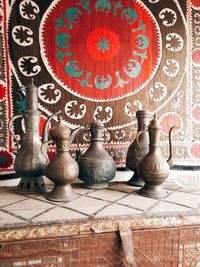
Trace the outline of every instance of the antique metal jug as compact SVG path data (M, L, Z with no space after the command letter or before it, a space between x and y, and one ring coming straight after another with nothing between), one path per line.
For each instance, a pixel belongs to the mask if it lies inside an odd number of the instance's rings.
M140 148L138 147L138 143L136 140L136 136L134 140L131 144L128 149L126 159L126 167L134 172L133 176L132 177L127 183L128 185L135 186L144 186L144 181L143 181L138 173L138 166L142 158L140 156ZM151 112L147 110L139 110L136 112L136 116L138 124L137 135L136 135L137 137L139 133L139 140L140 146L142 150L142 157L143 157L148 154L149 150L149 136L148 131L144 131L145 127L149 125L151 117Z
M53 201L70 201L76 198L76 194L73 190L71 186L71 182L77 178L79 173L79 168L77 163L70 154L70 146L76 134L79 129L72 130L66 126L64 120L59 116L59 123L55 126L50 129L48 134L48 131L43 131L44 135L43 136L43 140L47 140L49 135L51 139L43 143L41 149L45 157L45 149L48 144L56 143L56 151L57 153L55 157L48 165L46 171L46 175L54 184L53 190L46 196L47 199Z
M98 119L91 123L90 127L83 130L90 130L91 134L91 139L90 144L86 152L83 155L79 147L78 141L77 142L80 154L78 156L77 161L79 165L79 179L84 182L84 187L88 188L97 189L106 188L108 185L108 181L112 180L115 176L116 171L116 167L114 162L112 158L108 153L103 146L103 140L104 142L103 134L105 130L104 124ZM75 138L78 140L78 134ZM79 133L83 131L82 129Z
M160 138L161 125L160 124L156 114L155 114L153 119L150 123L148 127L149 136L150 142L150 146L149 153L145 156L144 156L139 164L138 169L139 174L145 183L144 188L140 189L138 193L145 196L155 198L161 198L167 196L167 191L163 189L162 185L169 175L171 166L173 165L172 155L172 151L171 132L176 127L171 127L169 133L169 150L170 152L169 159L166 161L163 156L161 151ZM139 143L138 144L140 147Z
M17 146L17 152L14 164L15 171L21 178L16 190L17 192L26 194L31 193L38 193L45 192L46 188L43 177L45 175L46 167L46 161L43 156L41 152L41 142L39 132L40 121L41 113L38 109L38 104L37 87L33 83L33 79L30 84L25 88L26 94L26 109L23 115L17 115L11 118L8 126L11 133L16 142ZM23 138L22 136L20 141L13 131L13 125L14 121L19 118L24 119L25 128L25 132Z

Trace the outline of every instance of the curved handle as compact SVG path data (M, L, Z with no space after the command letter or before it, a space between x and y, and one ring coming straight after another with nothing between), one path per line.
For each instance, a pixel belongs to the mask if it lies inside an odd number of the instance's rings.
M23 118L23 115L16 115L12 117L8 124L8 127L11 134L16 142L17 146L17 152L19 149L19 140L17 136L15 134L12 128L14 121L19 118Z
M78 159L82 154L79 144L78 139L80 133L88 130L88 126L84 127L86 128L80 128L76 134L75 136L75 140L78 150L78 152L76 154L76 159Z
M49 160L47 156L46 153L47 150L44 151L45 146L51 144L55 143L52 141L54 140L49 140L45 142L41 145L41 151L44 157L48 162Z
M58 115L62 112L60 109L59 111L51 115L46 121L43 128L42 133L42 141L43 143L47 141L48 139L48 129L49 123L53 118L54 116Z
M177 128L179 127L173 126L172 126L169 131L169 157L167 161L169 165L170 168L174 167L173 166L173 157L172 142L172 131Z
M136 150L135 149L136 153L136 157L137 159L141 159L143 155L143 152L139 142L139 138L141 134L145 132L147 128L147 127L145 124L144 130L140 131L138 131L135 139L136 140L136 144L138 145L139 150L141 154L142 155L138 156L138 151Z
M135 140L137 131L137 128L133 128L132 130L133 131L129 133L129 138L133 140ZM134 137L132 139L132 135L134 134Z

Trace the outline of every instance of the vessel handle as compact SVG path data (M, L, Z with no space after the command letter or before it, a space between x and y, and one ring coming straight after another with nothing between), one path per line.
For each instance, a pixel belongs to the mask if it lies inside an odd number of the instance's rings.
M54 143L53 140L49 140L45 142L41 145L41 150L42 154L47 161L49 161L49 160L45 152L47 151L46 146L50 144L53 144Z
M141 154L142 155L138 156L138 152L136 148L135 150L136 154L136 158L140 160L142 158L143 154L143 152L141 146L139 142L139 138L141 134L142 134L146 131L147 127L145 124L144 129L145 130L138 131L135 139L136 140L136 144L138 145L139 150Z
M170 168L174 167L173 166L173 157L172 142L172 131L175 129L177 129L180 128L176 126L172 126L169 131L169 158L167 160L168 163Z
M76 161L82 154L82 152L79 145L78 138L81 132L85 132L85 131L89 130L89 126L84 127L86 128L80 128L76 134L75 136L75 140L78 150L76 154Z
M43 128L42 133L42 142L46 142L48 139L48 129L49 123L53 118L54 117L58 115L62 112L60 109L59 111L51 115L46 121Z
M9 122L8 125L9 130L11 134L16 142L17 148L17 152L19 149L19 140L17 136L15 134L13 130L13 127L12 127L15 120L19 118L23 118L23 115L16 115L12 117Z
M133 140L135 140L137 131L137 128L133 128L133 131L129 133L129 138ZM133 139L132 136L132 135L134 135Z

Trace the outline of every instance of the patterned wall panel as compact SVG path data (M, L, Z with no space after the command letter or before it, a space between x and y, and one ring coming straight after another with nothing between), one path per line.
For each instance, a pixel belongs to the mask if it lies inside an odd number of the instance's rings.
M106 0L49 0L43 1L35 0L11 1L1 0L1 22L0 35L1 41L0 106L0 172L12 171L16 148L16 144L8 132L7 123L13 115L23 113L25 106L25 95L20 89L22 85L26 85L32 77L38 89L39 107L42 112L41 126L49 115L61 109L63 117L69 127L74 128L84 125L99 117L109 131L106 147L118 166L124 166L127 149L131 141L130 133L136 126L135 112L139 109L148 109L159 114L162 126L162 133L163 153L167 158L168 152L168 130L174 124L179 127L173 135L174 147L174 156L177 163L197 163L200 157L199 128L200 115L199 90L200 50L199 31L199 5L198 1L125 0L116 1ZM79 141L83 147L87 146L89 139L88 135L82 135ZM22 135L21 122L17 122L14 126L15 134Z

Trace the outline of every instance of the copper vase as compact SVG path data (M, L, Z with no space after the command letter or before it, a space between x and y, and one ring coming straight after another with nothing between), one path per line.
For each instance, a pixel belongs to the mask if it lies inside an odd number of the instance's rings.
M145 127L149 125L151 117L151 112L147 110L139 110L136 112L136 116L138 124L137 134L141 132L142 130L142 132L139 137L139 140L140 146L142 150L142 156L141 158L140 151L136 138L134 140L130 145L127 152L126 161L126 167L134 172L133 176L132 177L127 183L128 185L135 186L144 186L144 182L138 172L138 166L144 156L148 154L149 150L149 136L148 131L144 131Z
M148 128L150 143L150 149L148 154L143 158L139 164L138 168L139 174L145 183L144 188L140 189L138 193L145 196L155 198L162 198L168 195L167 191L164 189L162 185L169 175L170 171L170 167L173 165L172 160L172 153L171 132L176 127L172 127L169 132L169 146L170 152L169 159L166 161L163 156L161 150L160 139L160 135L161 127L158 119L157 118L156 113L153 120L150 123Z
M79 165L79 179L83 181L86 188L99 189L105 188L108 186L108 182L114 178L116 171L116 167L114 162L112 158L108 153L103 146L103 133L105 129L104 124L99 120L95 120L97 121L92 122L89 129L91 133L91 141L87 150L83 155L80 150L80 155L78 156L77 161Z
M17 192L26 194L41 193L46 191L46 188L43 177L46 171L46 161L41 152L41 141L39 133L40 120L41 114L38 108L38 104L37 87L33 83L33 79L30 84L25 88L26 96L26 109L23 115L17 115L12 118L9 123L9 129L15 140L17 144L17 152L14 164L15 171L21 178L16 190ZM25 132L19 141L18 138L13 131L13 124L15 120L20 118L24 120L25 128Z
M56 147L56 155L54 159L48 164L46 171L46 175L54 184L53 190L45 197L49 200L58 202L61 201L70 201L76 198L77 196L73 189L72 190L71 182L75 180L78 176L79 172L79 168L77 163L70 154L70 146L78 129L73 131L65 125L64 121L60 117L57 125L50 129L49 134L51 140L45 142L42 146L42 152L47 144L55 143ZM48 138L44 136L44 141Z

